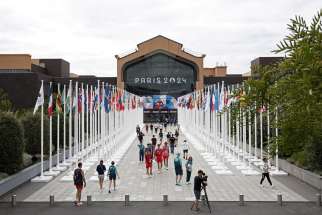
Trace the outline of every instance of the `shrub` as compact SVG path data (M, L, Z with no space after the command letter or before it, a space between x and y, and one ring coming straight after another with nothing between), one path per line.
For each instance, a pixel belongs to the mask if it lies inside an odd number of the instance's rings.
M0 172L4 172L9 174L13 174L21 169L23 162L23 154L24 148L23 135L23 128L21 124L12 113L7 112L5 113L0 113Z
M30 112L29 112L21 119L24 130L25 151L29 154L33 155L40 154L41 150L41 115L42 114L38 113L34 115ZM44 118L44 154L48 154L49 152L49 132L48 119L45 115Z

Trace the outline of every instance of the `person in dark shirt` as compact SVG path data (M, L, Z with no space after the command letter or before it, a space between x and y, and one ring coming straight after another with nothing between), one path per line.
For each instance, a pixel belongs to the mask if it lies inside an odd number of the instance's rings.
M198 170L198 174L194 179L194 192L195 198L196 198L191 207L191 209L192 211L195 206L196 211L199 211L199 203L201 192L202 187L204 184L205 186L207 182L203 180L203 172L202 170Z
M144 142L143 141L143 139L144 135L143 132L139 132L138 137L140 143Z
M103 190L104 175L106 170L105 164L104 166L103 161L103 160L101 160L99 165L97 166L96 170L98 174L99 184L101 193Z
M152 149L152 157L154 157L154 152L156 147L157 141L157 139L154 134L152 138L151 137Z
M169 140L170 144L170 148L171 154L174 154L175 143L175 139L176 140L174 136L172 135Z
M150 128L152 134L153 132L153 124L150 124Z
M73 181L74 179L74 184L76 188L76 199L75 204L76 206L80 206L82 205L81 198L81 194L84 187L86 187L86 184L85 175L82 169L82 164L80 161L78 164L78 168L74 170Z

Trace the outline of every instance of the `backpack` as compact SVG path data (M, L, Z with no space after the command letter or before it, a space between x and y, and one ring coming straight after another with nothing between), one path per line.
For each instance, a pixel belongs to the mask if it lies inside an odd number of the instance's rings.
M112 165L112 166L109 167L109 175L113 177L116 176L116 167Z
M81 184L83 181L83 177L80 169L76 169L74 172L74 184Z

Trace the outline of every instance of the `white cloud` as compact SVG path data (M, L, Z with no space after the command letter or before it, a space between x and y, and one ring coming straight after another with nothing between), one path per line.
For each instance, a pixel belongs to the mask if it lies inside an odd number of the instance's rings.
M70 62L72 72L83 74L91 74L99 76L116 76L116 60L113 55L134 49L138 43L157 35L161 34L182 43L186 48L206 54L205 66L215 66L217 62L221 63L226 62L230 73L243 73L248 71L251 60L259 56L271 56L276 43L283 38L287 32L286 25L295 15L301 15L309 20L322 5L319 0L273 0L269 1L249 0L200 0L196 1L164 0L111 1L93 0L31 0L27 1L11 0L1 0L0 5L0 53L30 53L36 58L63 58Z

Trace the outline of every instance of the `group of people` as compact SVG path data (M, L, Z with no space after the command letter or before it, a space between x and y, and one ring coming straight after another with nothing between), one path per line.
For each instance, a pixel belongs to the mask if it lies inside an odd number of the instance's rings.
M116 179L118 176L118 180L120 178L114 161L111 162L111 164L107 170L105 165L104 164L103 160L100 160L100 163L97 165L96 170L98 177L100 191L103 192L103 188L106 171L109 179L109 188L108 193L111 193L111 188L113 182L114 192L116 189ZM84 172L82 168L82 166L83 166L81 162L78 163L78 169L77 167L74 171L73 178L74 184L76 188L76 196L75 205L78 206L82 205L81 198L82 189L86 187L86 181Z
M139 150L139 163L145 163L147 177L152 177L152 172L153 162L156 162L158 171L160 174L164 167L167 171L169 167L169 158L170 154L175 154L174 160L174 168L176 176L176 185L180 186L183 174L183 165L179 150L175 153L175 147L178 147L179 128L176 128L173 135L169 130L166 135L166 141L164 141L163 134L163 129L167 130L166 129L166 124L162 125L152 125L145 125L146 133L147 134L149 133L149 129L152 134L152 139L144 146L143 139L144 135L139 126L138 125L136 129L137 135L139 142L138 146ZM180 145L180 149L182 147L183 157L186 161L184 165L186 168L186 183L190 185L190 181L192 169L192 156L188 156L189 146L185 139ZM158 134L159 140L156 138L155 134Z
M146 125L146 134L150 130L153 135L150 142L145 146L143 142L144 134L138 125L136 129L137 135L139 142L138 146L139 150L139 163L145 163L147 177L152 177L152 172L153 162L157 162L158 173L161 173L163 166L167 171L168 169L169 154L175 154L173 161L174 163L174 169L176 177L176 185L181 186L181 182L183 174L183 166L185 166L186 172L186 184L191 184L190 181L192 170L193 160L191 155L189 155L189 143L185 140L179 145L183 153L184 165L180 155L180 149L175 153L173 148L178 147L179 128L177 128L174 135L169 131L166 136L167 140L163 142L163 127L159 125L154 126L152 123L150 126ZM112 183L115 191L116 187L116 178L120 178L116 167L113 160L107 170L102 159L97 166L96 169L98 177L100 191L102 192L104 183L105 175L108 175L109 183L108 193L111 193ZM75 205L79 206L82 205L81 200L81 194L83 189L86 185L85 175L82 169L82 163L79 161L78 166L74 171L73 180L74 178L74 184L76 188L76 198ZM194 179L194 188L195 200L191 208L193 211L194 207L198 212L199 208L198 203L200 199L201 191L207 184L205 174L202 170L198 170L198 174ZM262 177L260 181L261 187L265 177L272 187L272 183L270 179L268 159L264 158L263 160L264 164L262 170ZM158 133L159 129L159 143L154 134Z

